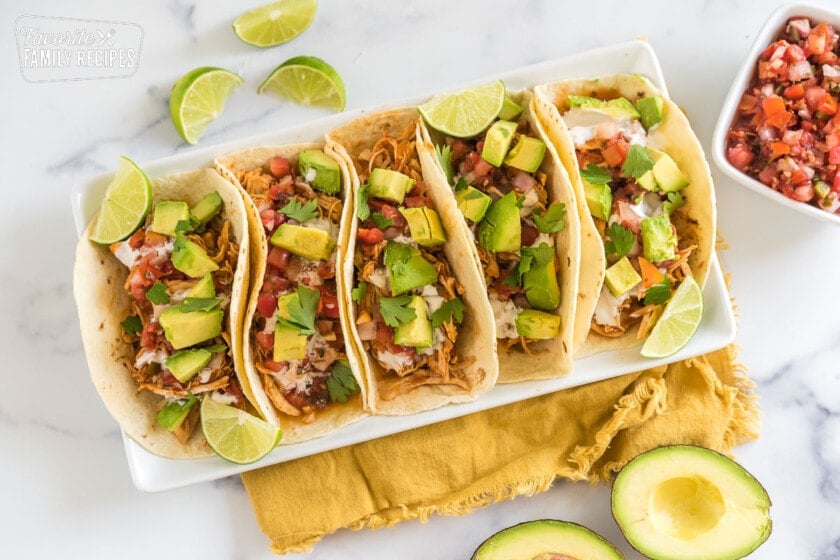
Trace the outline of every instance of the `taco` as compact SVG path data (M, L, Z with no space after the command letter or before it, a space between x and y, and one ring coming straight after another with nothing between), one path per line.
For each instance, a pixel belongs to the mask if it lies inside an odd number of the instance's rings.
M567 175L554 150L544 139L540 123L532 116L531 94L524 92L509 95L501 115L479 136L471 138L454 138L423 128L424 141L420 153L435 170L429 183L430 190L438 193L454 213L462 216L469 229L468 243L481 270L484 289L494 313L499 353L501 383L561 376L572 371L573 323L580 256L579 227L574 194Z
M606 350L629 347L641 343L658 320L667 301L682 279L690 275L703 287L713 255L715 234L715 199L710 172L701 147L682 111L661 91L639 75L612 75L586 80L569 80L536 87L537 113L569 174L582 207L583 253L580 280L581 299L578 304L576 339L587 338L579 356ZM602 242L594 245L589 241L596 235Z
M252 412L249 380L236 375L235 359L240 350L237 334L240 330L248 271L248 224L240 192L210 168L196 171L170 175L153 180L154 207L143 225L127 239L107 247L89 242L93 221L77 246L74 274L74 293L79 313L82 337L93 383L109 411L129 437L154 454L172 458L192 458L213 455L199 427L199 399L208 398Z
M216 161L218 169L233 182L243 188L251 228L252 282L243 328L243 370L254 389L256 403L265 418L284 429L283 443L294 443L323 435L364 416L357 360L346 344L345 311L338 294L343 272L341 265L347 244L341 227L345 203L344 191L349 182L336 160L325 154L319 144L303 144L279 147L258 147L223 156Z
M466 241L464 223L441 203L438 194L427 188L428 172L417 151L419 115L415 109L396 109L360 118L327 134L327 147L341 156L353 180L353 212L346 215L348 236L344 292L349 313L349 327L359 355L368 391L368 408L380 414L408 414L450 403L471 401L494 385L498 372L492 315Z

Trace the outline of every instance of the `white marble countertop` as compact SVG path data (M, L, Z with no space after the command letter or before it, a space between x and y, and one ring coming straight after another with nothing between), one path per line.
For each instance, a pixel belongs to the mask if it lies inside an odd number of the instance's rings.
M328 59L346 80L349 108L370 106L432 91L522 66L637 37L646 37L658 54L672 97L685 107L706 150L719 109L740 61L775 3L710 0L703 2L466 2L345 2L322 0L313 26L294 42L261 51L239 42L229 24L245 7L218 0L193 4L183 0L125 4L98 0L81 3L37 0L30 2L4 2L0 8L2 65L0 148L4 173L0 211L0 307L6 310L0 329L2 355L0 405L0 528L5 556L21 558L150 557L269 558L268 543L258 527L238 477L157 494L140 493L131 484L119 432L88 380L72 297L71 276L75 238L68 197L73 186L113 167L122 152L141 162L188 150L170 124L167 101L170 86L185 70L204 65L222 66L244 75L246 83L200 142L205 146L290 125L324 114L253 93L262 76L283 60L302 53ZM733 275L733 293L738 303L740 356L758 385L763 421L762 439L736 449L737 459L765 485L773 501L774 533L753 557L840 559L840 263L840 228L789 211L732 183L713 167L717 188L720 230L732 247L721 258ZM312 553L292 558L467 558L484 538L504 527L529 519L556 518L579 522L599 532L635 558L610 517L608 488L559 482L548 493L491 506L464 517L435 517L425 524L410 522L378 531L342 531L323 540ZM137 73L127 78L39 83L26 82L15 55L16 18L29 15L117 21L138 24L144 32Z

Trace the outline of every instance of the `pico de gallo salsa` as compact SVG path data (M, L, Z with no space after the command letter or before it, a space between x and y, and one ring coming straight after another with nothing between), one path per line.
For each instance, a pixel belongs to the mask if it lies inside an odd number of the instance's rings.
M738 169L791 199L810 204L834 214L840 214L840 49L837 30L826 22L816 24L807 18L796 17L788 20L782 34L760 54L754 78L742 96L733 122L726 137L726 155L729 162Z

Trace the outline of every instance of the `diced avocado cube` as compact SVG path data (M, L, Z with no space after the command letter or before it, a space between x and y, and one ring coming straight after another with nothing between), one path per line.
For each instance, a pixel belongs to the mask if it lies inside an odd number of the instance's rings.
M278 362L293 360L303 360L307 354L307 336L295 328L278 322L275 326L274 334L273 361Z
M506 165L531 173L538 170L544 158L546 148L546 144L540 139L522 135L514 146L510 151L504 161Z
M521 246L521 226L519 209L515 192L511 191L501 198L491 204L479 225L477 238L480 245L489 251L493 252L518 251Z
M384 261L388 271L392 294L396 296L416 288L435 283L438 278L438 273L435 267L425 259L417 248L407 244L389 241L385 248Z
M664 108L662 99L656 95L639 99L636 103L636 109L638 110L642 124L646 130L658 123L662 121Z
M299 155L298 165L300 174L310 183L312 187L328 194L334 194L340 192L341 180L341 173L338 163L328 156L321 150L304 150Z
M403 208L398 209L403 215L408 223L412 239L422 246L435 246L445 243L447 238L438 214L435 210L427 207Z
M525 309L518 314L515 320L515 324L518 334L524 337L537 340L542 340L553 339L559 335L561 324L561 320L560 316L545 312L531 309Z
M395 345L410 346L417 348L428 348L433 346L433 333L432 324L428 317L428 312L425 300L420 295L413 295L410 300L407 306L415 311L415 318L409 322L401 324L395 329L394 336Z
M610 291L615 297L619 297L626 293L641 282L641 277L635 270L627 257L625 256L613 265L607 268L605 278L605 283Z
M642 219L641 224L641 229L643 248L645 258L653 263L658 263L673 259L676 255L675 250L677 246L677 239L667 213L660 216L651 217Z
M272 245L285 249L298 256L312 260L329 260L336 245L328 232L316 228L290 224L281 224L271 237L270 241Z
M606 101L600 110L615 118L623 118L640 119L641 115L640 114L629 100L623 97L616 98Z
M499 120L514 121L519 117L523 111L523 107L513 101L509 98L505 97L502 108L498 115Z
M198 400L191 392L186 399L173 400L167 403L158 413L156 418L159 425L166 430L173 431L180 427L198 402Z
M212 353L202 348L183 350L172 355L165 360L165 366L179 382L184 383L188 381L201 370L208 365L212 357Z
M539 265L532 265L530 269L524 273L522 279L526 297L529 304L535 308L550 311L558 307L560 303L560 291L557 279L556 255L549 262Z
M222 197L215 191L206 195L196 203L196 205L189 211L194 219L194 223L198 226L202 226L206 224L219 213L222 207Z
M657 186L655 177L652 169L644 172L636 181L638 185L649 191L653 192L657 190Z
M182 349L216 337L221 333L223 311L217 308L207 311L182 311L176 306L163 311L159 318L159 322L163 328L165 337L176 350Z
M600 99L588 96L569 95L567 99L570 108L600 108L605 102Z
M481 221L492 201L490 196L471 186L469 186L455 193L457 205L463 216L476 224Z
M514 138L518 126L516 122L500 120L494 123L488 130L486 134L482 151L481 158L492 165L498 167L502 165Z
M606 222L611 214L613 198L611 190L608 184L592 184L583 179L583 184L585 197L590 213L595 217Z
M654 165L652 171L654 177L659 191L664 192L672 192L680 190L688 186L689 180L679 168L674 160L667 153L651 148L647 148L648 153L653 161Z
M204 248L189 239L183 239L183 243L177 243L171 258L174 267L188 276L194 278L199 278L211 272L218 270L219 266L208 256Z
M208 273L203 276L186 294L187 297L196 298L212 298L216 296L215 287L212 275L212 273Z
M289 306L293 303L299 304L300 299L298 292L292 292L280 295L277 297L277 306L278 316L283 319L290 319L291 317L289 310Z
M415 180L408 176L399 172L385 169L375 168L371 173L368 179L368 196L374 198L380 198L392 201L398 204L402 204L406 194L412 190L415 184Z
M183 221L189 223L190 219L190 212L189 207L186 202L174 201L164 201L157 204L155 208L151 229L154 232L169 236L175 236L175 230L178 222Z

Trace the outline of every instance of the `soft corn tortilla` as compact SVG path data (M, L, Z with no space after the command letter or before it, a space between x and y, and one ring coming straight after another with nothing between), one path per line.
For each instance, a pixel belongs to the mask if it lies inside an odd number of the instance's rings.
M695 279L701 287L705 284L714 250L716 230L715 196L710 171L701 145L682 110L662 92L640 75L609 75L593 79L564 81L541 85L535 88L536 112L570 176L577 196L582 230L582 261L580 275L580 296L575 324L575 347L580 349L576 356L581 357L603 351L631 347L644 342L637 338L637 328L632 328L620 337L610 338L593 333L589 335L591 319L604 281L606 263L603 244L587 207L573 140L561 116L568 108L568 95L590 96L607 99L623 96L633 102L643 96L660 96L664 101L663 119L648 136L661 149L670 155L690 180L690 184L682 191L687 203L671 217L678 231L681 247L697 245L688 260Z
M326 408L317 412L314 422L306 423L296 418L277 412L264 390L259 372L255 368L256 354L250 334L266 267L269 242L262 224L256 205L235 177L238 171L253 169L262 166L273 157L278 156L289 159L295 170L297 168L298 156L303 150L324 149L322 144L309 143L281 146L262 146L235 152L216 159L217 170L240 190L245 202L250 232L251 252L251 275L252 281L248 294L242 332L242 349L243 365L241 370L254 390L254 402L264 417L269 421L281 427L283 434L280 444L290 444L323 436L367 415L363 408L363 396L366 390L355 348L351 343L351 336L347 329L346 308L340 293L338 297L340 320L346 346L347 359L361 389L360 394L350 398L347 403L332 403ZM344 272L342 265L345 257L347 238L345 220L342 214L337 247L336 270L337 291L341 291ZM344 199L344 213L348 212L347 187L351 181L345 167L339 162L342 172L342 191L338 196Z
M77 245L74 273L74 295L78 309L82 338L92 381L108 410L127 435L150 452L167 458L194 458L215 455L204 439L200 426L196 426L187 444L182 444L168 431L158 425L156 416L163 399L148 391L139 391L131 374L136 356L131 344L123 341L120 323L130 312L130 296L123 287L130 270L109 252L108 247L95 244L88 240L95 221L90 224ZM241 353L241 340L236 335L240 333L245 304L245 287L248 281L248 227L244 205L238 191L210 168L165 176L152 181L154 203L166 200L184 201L192 206L205 195L216 190L223 200L222 215L231 222L233 238L239 245L238 259L230 294L231 299L225 327L230 336L234 367L239 371L238 357ZM253 401L253 393L247 379L242 375L239 380L246 397Z
M463 321L458 327L458 337L455 344L455 354L474 361L462 371L473 387L469 391L453 386L424 385L391 400L381 399L377 386L383 374L381 366L365 351L355 326L356 310L350 298L354 276L353 260L358 224L355 213L356 195L360 187L360 181L351 157L371 147L385 134L396 135L420 116L415 108L400 108L372 114L355 120L327 134L327 151L339 155L351 178L352 192L350 211L345 214L344 228L348 233L342 294L348 311L350 328L369 390L367 395L368 409L379 414L410 414L439 407L449 403L470 402L494 386L498 376L498 362L496 356L495 330L492 311L485 295L479 271L475 268L471 248L467 241L466 225L434 191L428 191L435 204L448 238L443 248L452 273L467 290L462 297L466 310ZM420 158L424 180L428 184L434 180L428 165ZM417 145L423 144L417 131Z
M539 170L547 175L546 188L549 202L562 202L567 209L566 227L555 235L555 243L561 299L560 306L551 313L561 316L561 333L555 339L536 341L528 345L533 354L528 354L520 350L499 347L499 383L558 377L569 373L573 367L573 326L577 301L577 287L580 264L580 226L574 192L565 168L561 165L552 143L546 138L542 125L534 116L534 108L531 94L527 92L507 94L524 108L524 115L531 127L533 133L545 141L547 146L546 154ZM438 161L434 151L434 143L443 144L443 138L441 134L421 126L424 142L420 149L424 165L430 168L430 187L434 192L439 205L446 205L447 212L463 220L445 173ZM479 257L471 231L466 227L468 244L479 272L483 293L487 294Z

